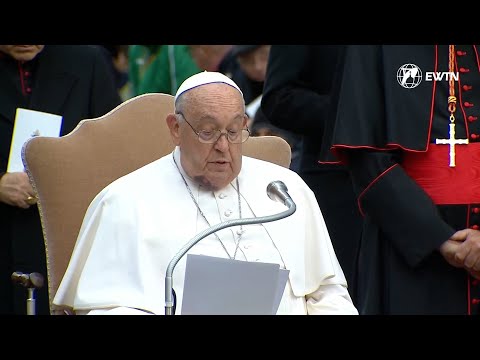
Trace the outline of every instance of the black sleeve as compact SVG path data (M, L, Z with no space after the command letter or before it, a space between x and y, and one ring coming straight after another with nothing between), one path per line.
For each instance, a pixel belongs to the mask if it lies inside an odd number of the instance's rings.
M321 74L316 78L315 73L321 70L327 72L325 79L331 78L332 69L322 68L322 64L316 63L312 51L313 46L301 45L272 45L270 53L261 106L264 113L273 124L281 128L302 134L318 134L320 140L324 129L324 120L328 114L328 107L330 103L329 92L330 85L326 79L326 87L322 90L315 82L317 78L321 79Z
M399 163L400 159L400 153L363 150L344 150L348 158L348 166L352 174L352 178L360 209L364 215L370 217L372 221L378 225L380 230L387 235L392 242L392 246L397 249L411 266L415 266L434 251L456 231L443 220L436 206L430 198L416 182L407 175Z

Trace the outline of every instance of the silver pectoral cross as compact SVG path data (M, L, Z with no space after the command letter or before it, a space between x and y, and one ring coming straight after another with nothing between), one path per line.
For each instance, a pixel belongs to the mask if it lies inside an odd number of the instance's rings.
M455 161L455 145L460 144L468 144L468 139L456 139L455 136L455 123L450 123L449 126L449 139L436 139L436 144L448 144L450 147L450 151L449 153L450 157L450 161L449 165L450 167L454 167L456 166Z

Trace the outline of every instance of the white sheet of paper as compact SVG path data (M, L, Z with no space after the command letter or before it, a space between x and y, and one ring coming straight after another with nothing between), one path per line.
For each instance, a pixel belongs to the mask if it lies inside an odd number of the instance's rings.
M289 270L283 269L279 269L279 273L278 282L277 288L275 296L272 310L272 314L276 314L282 298L288 278L289 274Z
M288 277L288 270L280 269L278 264L255 262L249 262L201 255L187 254L187 256L181 314L186 315L271 315L276 314Z
M17 108L11 145L8 164L7 168L7 172L20 172L24 171L24 167L21 156L22 148L25 142L32 137L37 136L59 137L61 129L62 120L62 116L38 111L21 108Z

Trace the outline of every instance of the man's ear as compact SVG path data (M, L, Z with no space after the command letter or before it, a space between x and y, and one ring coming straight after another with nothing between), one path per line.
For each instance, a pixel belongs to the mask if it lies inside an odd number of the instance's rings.
M243 120L242 127L243 127L247 126L250 130L251 125L253 122L253 116L251 119L247 113L246 112Z
M168 114L166 120L167 125L169 128L172 139L174 143L177 147L180 143L179 124L176 116L172 113L173 114Z

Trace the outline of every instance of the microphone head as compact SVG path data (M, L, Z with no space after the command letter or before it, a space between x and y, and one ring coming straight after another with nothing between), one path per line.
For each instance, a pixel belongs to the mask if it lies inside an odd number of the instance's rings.
M40 273L34 272L30 274L28 274L20 272L13 272L10 278L14 281L12 282L18 283L25 287L32 288L41 288L44 284L44 277Z
M282 181L278 180L277 181L273 181L269 183L266 190L268 195L270 199L274 201L278 201L284 203L285 199L289 197L288 192L288 190L286 186Z
M30 279L31 285L36 288L40 288L43 287L44 283L44 279L45 280L43 275L37 272L34 272L30 274Z

